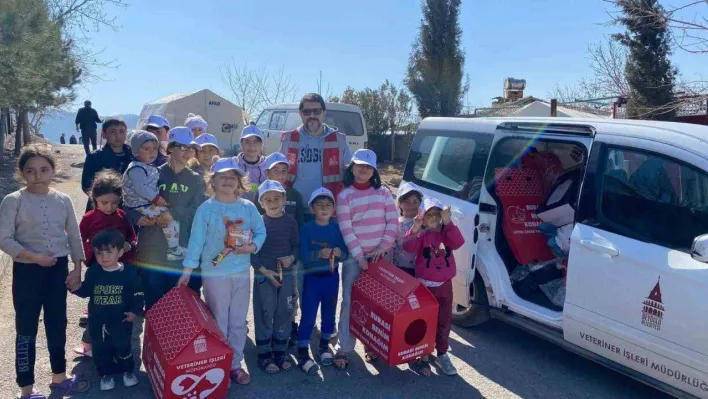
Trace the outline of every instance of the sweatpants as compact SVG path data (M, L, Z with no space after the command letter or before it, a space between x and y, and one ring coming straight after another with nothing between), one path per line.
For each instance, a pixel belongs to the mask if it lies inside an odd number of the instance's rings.
M140 269L140 276L143 286L145 302L145 311L149 310L152 306L168 292L175 287L181 275L181 269L168 270L152 269L146 267ZM200 275L200 268L193 271L188 286L201 297L202 279Z
M449 338L451 327L452 312L453 292L451 279L449 280L438 287L427 287L439 303L439 309L437 325L436 340L436 350L437 356L444 354L449 350Z
M173 249L179 247L180 235L180 222L173 220L162 228L163 233L167 242L168 249ZM149 205L135 209L140 213L149 218L155 218L168 211L167 207L156 206L152 205Z
M304 282L304 278L305 274L302 262L298 261L292 265L293 269L293 303L295 307L295 311L292 312L292 322L296 324L298 304L302 305L302 297L304 290L303 286Z
M120 320L109 323L102 323L99 318L94 317L95 321L90 318L88 328L92 343L93 359L97 368L99 375L104 376L116 373L133 372L134 368L134 359L132 353L131 342L133 323L123 322Z
M339 273L329 273L325 275L316 275L312 274L304 277L304 282L303 293L300 297L302 314L298 334L298 348L308 348L313 328L316 323L316 318L318 310L321 305L321 324L320 328L321 334L321 338L328 341L334 333L337 302L338 298L339 284Z
M249 308L250 290L250 267L245 271L227 276L203 277L204 295L206 303L213 315L221 331L226 337L234 352L231 368L232 370L241 368L244 357L243 352L248 332L247 321L247 316Z
M353 352L356 344L356 339L351 333L349 329L349 322L351 306L351 296L353 283L359 275L361 271L357 260L352 257L344 261L341 269L342 277L342 299L339 318L338 331L339 331L338 340L337 351L345 353Z
M40 312L44 309L44 323L51 370L55 374L63 374L66 370L65 348L66 340L67 316L67 289L65 283L68 273L68 257L59 257L55 265L51 267L43 267L37 264L13 263L13 270L12 291L15 314L16 337L15 344L16 357L15 364L18 386L22 387L35 384L34 368L36 357L36 341L40 316Z
M254 293L253 298L256 345L259 356L264 356L273 352L286 352L291 330L292 314L294 309L293 302L293 290L294 284L292 275L285 275L280 288L274 286L267 278L260 276L254 277Z

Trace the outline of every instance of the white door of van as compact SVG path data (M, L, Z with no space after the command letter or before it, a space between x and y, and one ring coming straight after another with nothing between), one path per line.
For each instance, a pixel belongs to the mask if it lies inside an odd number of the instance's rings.
M264 154L266 155L278 151L280 147L282 133L286 130L286 122L288 115L288 110L272 109L265 109L260 115L257 120L256 125L264 134Z
M465 308L470 306L470 285L474 276L474 260L479 236L478 225L478 200L489 152L494 136L494 124L460 124L460 130L439 130L422 127L417 132L410 151L403 179L418 184L424 190L424 195L437 198L444 204L452 207L453 221L457 224L465 238L465 245L454 253L457 269L453 284L454 304Z
M648 140L613 136L596 136L583 187L570 249L563 327L565 339L588 350L698 397L708 397L708 319L705 312L708 301L708 264L693 259L691 249L694 238L708 232L708 161L676 147Z

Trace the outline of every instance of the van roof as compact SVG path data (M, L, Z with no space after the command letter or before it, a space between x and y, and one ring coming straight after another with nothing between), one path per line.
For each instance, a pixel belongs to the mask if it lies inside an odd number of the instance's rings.
M334 103L326 102L326 106L327 110L346 111L359 113L361 112L359 107L355 105L342 103ZM285 103L287 104L271 105L263 109L265 110L280 109L291 110L299 110L299 103Z
M525 123L542 126L548 124L557 124L581 126L585 127L591 126L597 134L640 138L647 139L676 146L694 153L704 158L708 155L708 126L685 123L622 119L594 119L547 117L510 117L470 118L448 117L429 117L420 122L419 129L465 130L472 130L474 126L484 125L495 127L505 122Z

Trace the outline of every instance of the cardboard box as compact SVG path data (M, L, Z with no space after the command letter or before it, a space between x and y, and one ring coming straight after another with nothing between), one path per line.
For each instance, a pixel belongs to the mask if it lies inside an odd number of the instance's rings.
M388 364L392 366L409 362L419 357L432 353L435 346L438 312L438 303L428 289L417 280L386 261L381 259L378 263L370 263L367 271L363 271L353 284L351 299L350 332L376 353Z
M206 305L190 288L180 287L171 290L147 312L145 323L143 362L151 383L155 397L159 399L181 399L185 398L206 399L219 399L226 398L230 383L229 375L233 356L233 351L217 325Z

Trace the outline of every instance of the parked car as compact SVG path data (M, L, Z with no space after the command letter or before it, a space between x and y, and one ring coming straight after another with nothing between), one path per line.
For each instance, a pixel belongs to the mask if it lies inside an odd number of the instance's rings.
M282 133L295 129L303 123L298 111L299 103L291 103L271 106L263 110L256 121L256 125L263 131L265 136L264 151L267 154L278 151L280 147ZM365 147L368 138L364 119L360 109L355 105L339 103L326 103L325 123L345 133L352 152Z
M512 324L677 397L708 397L708 262L708 127L689 124L645 121L543 118L427 118L421 122L412 145L402 180L421 185L425 195L434 196L453 207L453 219L468 240L456 253L457 274L454 280L454 324L469 327L480 325L492 317Z

